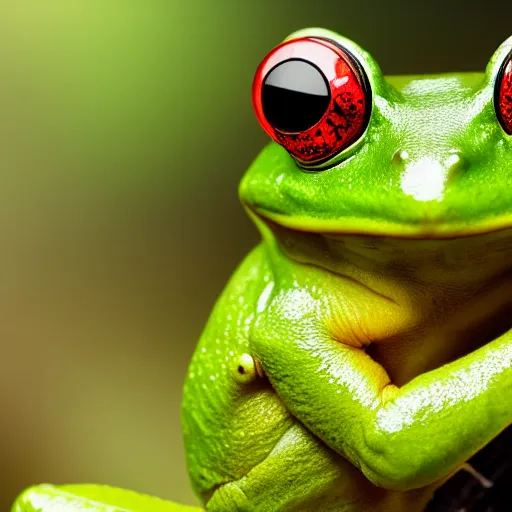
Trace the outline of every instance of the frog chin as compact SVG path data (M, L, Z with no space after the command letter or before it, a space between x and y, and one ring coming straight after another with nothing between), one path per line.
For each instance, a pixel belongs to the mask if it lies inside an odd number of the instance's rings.
M504 224L501 228L470 232L466 230L446 236L435 237L433 233L443 231L436 228L416 230L415 236L393 235L377 231L357 232L349 228L345 230L338 225L338 229L325 230L314 223L302 224L281 216L263 214L259 213L254 218L264 235L270 233L277 241L284 255L293 260L322 267L332 272L356 278L353 272L370 276L378 281L378 276L403 282L428 283L434 281L439 285L469 287L480 286L488 282L496 276L512 270L512 224ZM445 227L444 234L449 235Z
M259 226L264 225L263 234L275 238L278 250L269 256L278 259L284 257L293 264L317 268L319 272L326 271L336 278L361 284L352 307L364 309L369 303L383 305L382 299L387 299L400 309L399 317L408 320L387 338L372 338L371 356L385 367L395 383L403 384L416 376L457 358L481 346L512 327L512 227L469 236L446 238L398 238L376 234L358 234L338 232L319 232L295 229L269 218L260 217ZM417 365L401 364L392 346L399 347L404 360L408 357L417 360ZM329 293L337 294L342 287L333 283ZM422 358L413 357L421 345ZM328 281L319 277L321 283Z
M270 229L284 255L297 262L316 265L337 274L351 278L371 289L398 302L407 302L418 295L434 297L439 301L442 295L459 302L469 299L485 288L499 285L512 274L512 225L499 230L490 230L469 236L466 231L459 236L435 238L413 238L397 237L379 234L362 234L299 230L265 218L265 223Z

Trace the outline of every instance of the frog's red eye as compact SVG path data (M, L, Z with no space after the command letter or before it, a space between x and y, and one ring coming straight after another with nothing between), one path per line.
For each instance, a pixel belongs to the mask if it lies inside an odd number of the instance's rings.
M504 62L498 75L495 93L495 107L498 119L506 133L510 135L512 134L512 56L509 56Z
M253 103L257 118L264 130L304 165L316 165L331 158L361 137L368 123L371 107L370 88L366 74L353 56L333 42L319 38L301 38L288 41L275 48L261 63L256 73L253 85Z

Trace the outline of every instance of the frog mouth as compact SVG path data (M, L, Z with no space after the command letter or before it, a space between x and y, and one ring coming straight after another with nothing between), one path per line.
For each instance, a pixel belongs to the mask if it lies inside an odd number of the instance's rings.
M294 231L330 235L361 235L399 239L438 240L471 237L512 229L512 214L470 222L466 221L444 221L437 219L423 219L410 224L393 222L381 219L367 219L356 217L348 217L341 219L318 219L307 216L288 215L261 207L253 205L246 205L249 216L254 219L259 219L266 223L274 223Z

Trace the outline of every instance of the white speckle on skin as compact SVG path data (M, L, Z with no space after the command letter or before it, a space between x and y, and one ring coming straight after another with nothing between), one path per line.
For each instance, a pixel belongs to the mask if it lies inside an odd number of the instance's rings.
M378 407L380 403L379 399L372 390L368 386L367 378L356 368L346 365L340 365L340 361L321 353L318 356L320 363L317 369L317 373L324 373L331 377L334 383L345 391L353 400L358 402L369 409L374 410Z
M267 285L264 289L259 298L257 303L257 307L256 309L257 313L261 313L265 310L271 294L274 287L274 282L271 282L267 284Z
M377 412L378 427L391 434L402 430L418 421L422 416L434 414L474 399L485 390L500 373L512 367L512 344L504 349L492 351L482 361L475 361L466 368L461 369L455 372L447 379L433 382L423 388L419 388L411 392L398 397L389 408L384 407Z
M283 319L298 321L311 314L318 309L320 303L317 299L313 298L308 290L304 288L297 288L284 292L285 298L279 312Z

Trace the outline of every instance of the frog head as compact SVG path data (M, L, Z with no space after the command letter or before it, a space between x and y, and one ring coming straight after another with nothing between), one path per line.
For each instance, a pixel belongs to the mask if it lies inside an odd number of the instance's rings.
M349 274L354 266L381 276L403 276L405 281L429 285L433 281L467 288L469 294L496 275L510 269L512 213L512 37L503 43L492 56L484 73L466 73L413 76L384 77L375 59L353 42L325 29L308 29L292 34L263 60L255 76L252 99L259 122L274 141L263 150L243 178L240 188L241 200L265 236L273 236L290 257Z
M511 38L501 45L490 60L485 73L465 73L428 76L384 77L373 57L352 42L326 29L308 29L293 34L267 56L256 73L253 95L258 120L275 141L267 146L251 166L241 184L241 198L254 212L291 228L322 232L339 232L414 238L443 238L487 232L512 225L512 89Z

